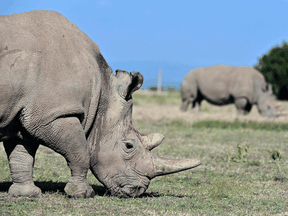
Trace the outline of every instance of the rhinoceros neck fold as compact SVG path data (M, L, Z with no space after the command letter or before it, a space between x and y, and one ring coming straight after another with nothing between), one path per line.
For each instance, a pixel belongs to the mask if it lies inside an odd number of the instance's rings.
M89 147L90 154L95 150L95 146L100 138L105 127L105 121L107 109L106 109L109 102L108 97L109 99L109 87L111 79L111 69L104 58L100 52L96 57L95 57L99 66L100 73L99 73L92 79L93 85L91 93L91 98L88 111L86 115L85 121L83 125L87 139Z
M103 100L101 97L99 98L97 106L96 105L96 103L94 108L91 109L95 112L89 116L89 120L88 118L86 122L90 124L86 124L88 129L86 134L87 140L89 147L90 154L94 151L97 145L100 141L102 136L103 136L103 133L105 133L106 123L105 118L106 120L106 111L107 110L103 109ZM103 97L102 93L100 91L100 95ZM95 107L97 108L95 109L94 109Z

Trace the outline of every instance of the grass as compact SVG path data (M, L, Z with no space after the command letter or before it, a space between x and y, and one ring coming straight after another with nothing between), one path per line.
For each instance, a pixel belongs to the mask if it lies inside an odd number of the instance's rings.
M112 197L105 193L105 189L89 171L88 176L88 181L92 186L97 194L94 198L86 199L72 199L67 197L64 192L64 187L70 176L70 172L63 157L42 145L37 152L34 173L34 183L42 189L43 194L41 198L12 197L7 194L11 181L7 159L2 145L0 145L0 215L288 215L288 138L287 127L286 123L266 122L228 122L220 120L207 120L190 124L180 119L155 121L141 120L134 123L138 131L142 133L158 132L165 135L165 139L160 146L152 150L157 155L174 158L198 158L202 159L202 165L194 169L153 179L146 193L139 198L124 198ZM138 96L138 104L154 103L158 96ZM176 102L177 97L165 95L160 103L170 104Z
M64 194L63 190L70 174L64 158L41 145L37 155L34 173L34 180L44 193L41 198L10 197L7 193L8 188L11 183L7 161L2 145L0 151L0 164L2 168L0 172L0 211L2 215L124 215L214 215L223 215L224 211L228 215L270 215L288 212L288 180L287 175L288 171L287 156L288 151L286 131L276 131L245 128L232 128L190 127L179 121L164 121L156 122L140 121L135 123L138 130L144 133L159 132L167 135L164 143L154 150L154 154L175 158L182 158L195 157L199 158L204 162L201 166L192 170L152 179L149 189L141 198L127 199L108 196L100 183L89 172L88 181L99 194L93 199L70 199ZM244 160L228 160L228 155L240 156L238 145L244 147L247 143L250 146ZM283 156L277 161L273 159L273 153L276 149Z
M182 119L178 118L168 121L167 119L163 119L159 121L155 122L155 124L164 125L168 126L171 125L176 126L182 129L182 128L191 127L199 129L203 128L218 129L229 129L233 130L242 129L263 130L278 132L283 131L288 131L288 125L287 123L279 122L259 122L248 120L250 121L240 121L236 120L232 122L223 120L207 119L193 123L192 124Z
M194 129L195 128L213 128L232 129L242 129L246 128L247 129L260 130L279 131L288 131L288 124L286 123L266 122L246 121L245 122L237 121L232 122L220 120L205 120L203 121L197 122L193 124Z
M149 93L147 92L146 94L135 92L133 95L133 103L135 106L139 106L145 104L149 104L168 105L166 104L173 105L177 105L181 103L180 92L166 92L161 94L157 94L156 92Z
M288 199L287 159L284 158L288 151L287 140L287 134L285 130L279 131L262 130L255 128L240 128L236 129L226 128L215 128L205 127L197 128L185 125L185 122L178 121L170 122L158 122L150 123L145 121L141 123L141 131L147 128L152 131L159 131L166 135L166 143L154 150L160 155L166 155L170 157L197 157L202 159L203 163L200 167L190 171L177 174L164 178L184 178L178 188L174 190L174 194L181 193L190 196L197 194L191 200L191 208L188 212L192 215L199 214L220 214L224 212L233 215L242 215L246 214L255 215L270 215L288 211ZM271 151L276 150L283 155L282 159L277 162L273 158L273 154ZM195 200L202 200L201 205L199 202L199 209L195 208ZM228 155L231 155L238 159L232 160L228 160ZM165 188L167 184L157 179ZM278 162L282 170L278 170ZM152 184L150 190L156 186ZM251 147L245 148L246 144ZM242 153L246 151L246 155Z

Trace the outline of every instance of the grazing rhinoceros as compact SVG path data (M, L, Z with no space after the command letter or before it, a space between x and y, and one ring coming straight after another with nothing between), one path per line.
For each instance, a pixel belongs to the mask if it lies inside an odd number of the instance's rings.
M117 69L115 76L103 57L97 45L74 24L57 12L49 11L32 11L19 14L0 16L0 139L3 143L8 157L13 181L8 193L14 195L37 196L41 194L41 190L33 184L32 171L37 147L41 144L50 148L64 156L71 171L71 177L65 187L66 193L73 197L91 197L95 194L91 186L87 183L86 176L89 168L101 184L102 182L113 195L124 194L130 196L139 196L146 190L151 179L157 176L183 171L200 165L200 159L166 159L152 154L150 150L159 145L165 136L157 133L145 135L139 133L134 127L132 121L132 93L139 89L143 82L143 77L139 72L129 73Z
M206 100L210 103L216 105L223 105L235 103L238 112L238 116L244 115L250 112L253 104L257 105L259 113L265 117L270 118L274 118L279 115L275 110L276 106L272 102L272 96L273 94L271 85L267 84L262 74L256 70L250 67L244 67L222 66L219 65L215 66L203 68L198 68L193 70L186 75L183 81L181 89L181 95L182 99L181 110L186 111L189 104L192 103L192 108L197 109L194 111L198 112L202 100Z

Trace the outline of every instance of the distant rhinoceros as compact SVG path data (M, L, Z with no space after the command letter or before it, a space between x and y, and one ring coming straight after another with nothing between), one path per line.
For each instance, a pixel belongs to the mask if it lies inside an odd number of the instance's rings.
M238 116L244 115L250 112L253 104L256 104L260 114L268 118L276 118L279 114L275 111L276 106L272 102L273 91L272 90L272 86L267 84L262 74L256 70L250 67L244 67L222 66L218 65L204 68L198 68L193 70L186 75L183 81L181 89L181 95L182 99L181 110L186 112L189 103L192 103L192 107L198 113L201 103L201 101L205 99L210 103L216 105L223 105L235 103L238 112Z
M41 194L41 190L33 184L32 173L36 151L40 143L50 148L64 156L71 171L71 176L65 188L66 193L73 197L91 197L95 194L91 186L87 183L86 176L89 168L101 183L105 185L112 194L125 194L129 196L138 196L144 193L148 186L151 179L157 176L183 171L200 165L200 159L166 159L152 154L150 150L159 145L165 136L157 133L145 135L139 133L134 127L132 121L132 93L139 89L143 82L143 76L138 72L130 73L120 70L116 70L116 76L103 57L97 45L74 24L57 12L49 11L32 11L13 15L6 15L0 16L0 141L3 141L8 158L13 182L8 193L14 195L37 196Z

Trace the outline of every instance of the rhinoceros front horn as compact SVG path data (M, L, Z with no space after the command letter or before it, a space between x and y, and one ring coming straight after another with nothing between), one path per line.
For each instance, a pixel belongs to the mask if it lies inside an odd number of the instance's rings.
M152 157L151 156L152 169L149 173L149 176L151 179L157 176L165 175L174 173L182 171L196 167L200 165L201 163L202 162L198 159L169 159L157 156L151 153ZM161 143L164 139L164 135L157 133L150 133L152 134L142 135L141 136L142 143L146 149L150 151L151 150L161 144Z
M174 173L186 170L197 167L197 166L201 165L201 161L198 159L168 159L153 155L152 158L152 162L154 166L154 170L151 172L149 176L151 179L157 176L160 176Z

